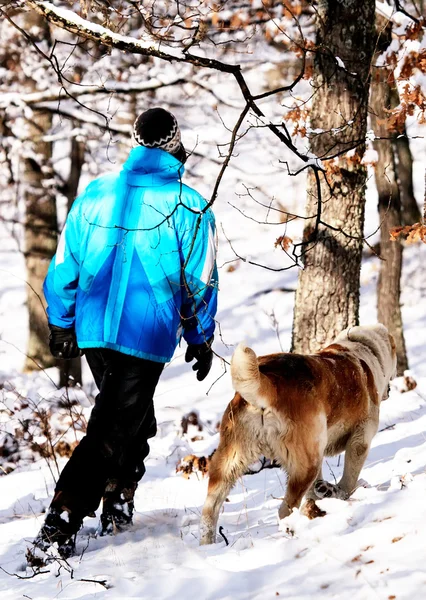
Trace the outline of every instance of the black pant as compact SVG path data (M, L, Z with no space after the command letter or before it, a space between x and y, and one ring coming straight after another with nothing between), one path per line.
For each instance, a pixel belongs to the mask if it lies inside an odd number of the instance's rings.
M96 399L88 424L86 435L79 443L63 470L57 483L52 506L61 509L66 508L81 518L96 510L103 496L107 482L114 480L118 486L123 488L135 486L145 473L144 460L149 452L148 439L156 435L156 424L153 401L154 391L165 364L134 357L106 349L89 349L84 352L100 392Z

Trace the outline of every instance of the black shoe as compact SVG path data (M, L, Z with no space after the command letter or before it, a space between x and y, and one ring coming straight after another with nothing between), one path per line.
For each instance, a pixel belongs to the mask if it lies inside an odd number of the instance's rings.
M133 523L134 501L134 496L137 484L132 482L131 484L125 487L120 486L116 480L108 482L103 498L103 507L100 519L100 536L109 535L121 532L129 528Z
M60 512L56 509L50 508L48 512L43 526L34 540L32 548L27 548L27 561L30 566L39 567L44 565L49 557L45 554L49 548L57 543L57 549L60 557L66 559L73 555L75 548L75 541L76 535L82 524L82 519L78 519L72 516L72 514L65 511Z

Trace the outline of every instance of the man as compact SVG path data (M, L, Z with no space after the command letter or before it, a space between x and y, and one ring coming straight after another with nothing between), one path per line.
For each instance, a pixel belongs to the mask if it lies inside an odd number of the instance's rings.
M55 542L61 555L66 557L72 554L76 535L85 516L93 514L102 500L101 533L111 533L132 523L134 492L145 471L144 460L149 451L148 440L156 434L153 395L165 363L170 360L182 335L188 344L185 358L187 362L197 359L193 367L200 382L208 375L212 361L212 345L217 303L216 247L214 218L204 198L181 182L186 156L175 116L161 108L154 108L142 113L135 122L134 137L138 145L133 148L120 173L106 175L92 182L76 200L69 214L44 285L51 334L50 347L54 356L67 359L75 357L83 350L100 392L93 408L86 433L60 475L44 524L35 540L35 546L44 552Z

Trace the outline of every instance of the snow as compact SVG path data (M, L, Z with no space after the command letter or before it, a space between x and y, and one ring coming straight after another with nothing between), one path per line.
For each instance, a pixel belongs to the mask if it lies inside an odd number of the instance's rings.
M335 59L339 67L346 70L345 64L344 63L342 59L336 56Z
M386 17L387 17L390 21L395 13L395 9L386 2L382 2L378 0L376 0L376 11L380 14Z
M170 422L178 415L168 406L180 380L180 396L184 388L194 398L190 377L181 375L162 382L157 397L157 411L161 425L159 437L153 442L146 475L137 493L136 502L138 509L132 530L114 537L94 538L97 519L87 519L78 541L79 556L69 559L69 567L74 570L72 579L66 567L59 570L59 562L34 579L20 580L3 574L0 580L2 598L18 598L25 594L35 598L185 598L188 594L207 599L256 599L280 596L292 599L353 597L361 600L394 596L401 598L423 597L426 590L424 559L424 537L426 533L426 507L424 501L426 489L426 444L423 433L426 423L426 402L414 391L401 395L394 391L382 408L381 425L362 475L370 487L360 487L348 502L331 499L318 502L328 516L310 522L296 511L278 526L276 513L284 483L284 476L277 470L268 470L243 478L232 492L220 518L229 546L223 541L211 547L198 547L198 521L208 481L193 477L187 480L174 473L175 458L168 457L172 449L182 443ZM1 517L0 555L2 569L23 576L25 541L35 535L42 521L41 508L47 505L46 483L51 491L47 466L13 473L1 479L0 511ZM341 467L334 458L326 465L328 478L340 475ZM426 377L419 380L420 391L426 393ZM106 581L107 590L100 584L81 580ZM200 415L206 412L199 403Z
M377 163L378 159L378 153L375 149L371 147L367 147L362 160L362 164L373 164Z
M77 27L81 30L94 35L100 38L110 39L115 43L122 43L131 45L142 50L160 50L160 42L146 33L139 39L118 34L98 24L82 18L73 11L59 7L47 1L32 0L27 3L33 7L38 6L43 12L43 14L52 14L62 20L72 25ZM182 50L168 46L164 53L172 58L182 60L185 56Z
M402 31L402 26L406 27L411 22L410 18L403 13L395 10L394 6L389 5L387 2L376 0L376 9L377 13L385 17L391 21L396 25L400 27L396 29L396 33L399 33L400 28Z
M165 79L154 77L148 81L135 83L117 82L112 81L102 85L93 86L87 85L71 85L67 87L67 92L75 98L80 96L101 93L129 93L144 92L150 90L154 90L159 87L174 85L182 79L174 77L169 79ZM32 104L50 101L55 101L65 98L65 91L63 86L56 86L44 91L25 94L16 92L2 93L0 101L0 107L5 108L12 103L18 106L25 104Z
M281 161L288 160L293 172L302 162L285 152L266 128L250 128L247 120L247 134L239 141L214 206L218 225L220 290L218 320L221 324L213 348L224 360L216 359L210 376L200 384L184 360L185 347L179 348L163 374L155 395L158 434L151 442L146 474L137 490L135 522L131 530L113 537L95 537L99 517L86 519L77 541L77 555L66 562L56 561L35 578L25 566L25 549L40 528L53 491L56 466L27 450L22 454L13 473L0 477L0 590L2 600L26 597L37 599L183 599L189 596L205 600L326 599L379 600L424 598L426 594L425 540L426 532L426 291L423 266L426 259L426 246L414 246L405 248L402 305L411 376L418 382L415 389L405 392L403 379L397 380L381 410L380 426L361 476L364 482L347 502L327 498L318 503L328 515L310 522L297 511L279 524L276 513L285 489L285 474L272 468L242 477L230 494L219 521L229 545L218 535L218 543L207 548L198 546L198 524L209 481L198 473L186 478L176 471L176 464L187 455L208 456L218 444L217 424L232 393L228 365L234 346L244 339L259 354L289 350L297 269L272 271L248 265L246 258L274 269L285 269L293 263L274 242L283 233L299 242L303 224L300 219L287 224L280 222L284 211L302 215L305 198L305 174L291 178ZM53 429L71 444L82 435L67 428L66 414L56 409L64 392L56 390L54 369L29 375L21 373L27 341L25 268L23 256L18 251L20 232L0 221L1 248L0 343L0 436L11 432L32 413L23 400L54 410ZM184 143L207 158L190 157L185 180L208 198L218 172L218 145L229 143L230 133L221 124L233 125L242 107L238 87L214 76L205 83L221 98L226 98L230 106L222 106L211 95L176 97L170 87L157 91L156 102L175 102ZM362 268L361 323L376 321L376 286L380 262L374 257L365 257ZM116 169L121 160L119 151L108 154L110 141L108 135L88 141L88 149L96 148L82 184L97 174L96 169ZM377 197L370 169L367 196L366 233L372 245L377 241ZM84 387L68 392L87 419L96 389L84 364ZM423 139L411 139L414 161L416 196L423 198L425 149ZM156 60L152 61L152 82L160 72L164 82L176 77L176 67ZM280 123L283 108L271 102L262 104L265 115L260 124ZM182 433L181 416L195 409L204 429ZM338 479L342 471L342 456L324 461L324 475L329 481ZM64 151L59 143L55 157L60 170L66 174ZM39 100L57 92L57 85L37 90ZM129 132L131 126L113 119L111 125L115 131ZM255 94L262 86L257 69L250 80ZM408 132L423 136L413 118ZM67 105L64 109L77 118L80 111ZM322 167L319 159L309 154L309 163ZM57 128L63 135L70 134L61 121ZM112 100L107 115L113 116L117 106ZM43 443L43 434L36 430L36 442ZM147 80L146 73L140 74L141 87ZM85 113L85 120L99 120ZM58 458L60 469L67 459ZM371 148L366 158L375 158Z
M426 438L425 295L424 282L418 267L425 259L425 248L416 246L407 250L403 305L410 361L417 388L400 394L401 380L393 388L389 399L382 404L380 426L361 476L365 482L347 502L328 498L318 503L328 515L310 522L296 511L279 525L276 514L285 486L285 476L278 468L243 477L231 492L219 522L230 546L221 537L213 547L198 546L198 523L209 480L193 474L188 480L175 472L178 460L189 454L208 455L219 442L215 427L232 393L228 374L214 383L224 370L218 358L206 382L198 383L183 359L184 348L180 348L162 376L155 399L159 432L151 444L146 474L137 491L135 523L131 531L112 537L95 537L98 517L86 519L77 544L78 554L65 564L58 560L33 579L18 579L33 574L25 568L25 549L40 527L54 487L51 467L43 460L23 465L0 480L0 564L3 570L0 575L1 600L13 600L25 596L40 599L138 598L181 599L189 595L209 600L240 600L282 597L293 600L351 597L357 600L420 598L426 594L426 570L424 564L424 541L426 533ZM294 293L278 288L295 289L297 272L272 273L238 261L236 270L227 271L232 254L219 226L220 244L219 262L221 286L219 318L223 342L218 335L214 347L228 362L234 345L244 339L260 354L289 348ZM216 205L217 219L229 233L240 252L260 262L270 261L271 228L246 219L223 200ZM11 316L4 322L2 337L25 349L22 329L13 325L24 318L24 297L22 257L14 252L2 253L5 269L1 310ZM29 376L20 374L20 354L1 344L3 379L7 393L15 388L22 397L45 399L51 403L59 394L46 376L54 376L54 370ZM376 258L365 260L362 275L362 322L375 321L374 290L378 267ZM180 422L182 415L196 408L204 428L193 442L194 430L183 437ZM331 482L342 473L342 459L338 457L325 461L324 473ZM368 194L367 233L375 228L375 191L371 187ZM84 393L76 392L88 416L91 404ZM94 390L86 371L85 393L93 396ZM420 174L423 154L414 153ZM241 197L240 202L253 210L248 198ZM252 214L260 218L263 209L259 205Z

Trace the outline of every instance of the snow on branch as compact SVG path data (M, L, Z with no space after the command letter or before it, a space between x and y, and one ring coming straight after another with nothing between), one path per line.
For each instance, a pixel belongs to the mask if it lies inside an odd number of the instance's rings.
M235 78L237 83L246 102L243 112L245 117L250 108L257 117L264 117L263 113L254 101L266 95L253 96L242 73L240 65L231 65L218 60L200 56L196 56L188 52L191 42L186 47L161 49L162 42L155 39L147 33L142 39L120 35L98 24L94 24L87 20L77 15L73 11L57 7L53 4L44 0L25 0L25 4L46 18L51 23L83 37L94 40L104 45L131 53L153 56L164 60L190 63L194 65L232 74ZM306 163L309 162L309 157L299 152L289 137L273 124L268 122L267 126L292 152ZM304 68L294 82L287 89L292 89L303 75ZM314 169L322 170L318 165L308 164ZM239 118L237 131L242 122L242 117ZM279 88L272 93L276 93L284 88Z
M229 73L234 73L240 70L239 65L230 65L217 60L195 55L187 51L185 47L177 48L162 46L162 42L154 38L144 31L144 36L139 39L129 36L120 35L105 27L87 20L68 9L60 8L51 3L44 0L25 0L25 5L40 14L53 24L70 32L92 40L109 47L135 54L157 57L167 61L175 61L191 63L196 66L205 67Z
M102 45L113 48L133 54L156 57L166 61L188 63L193 65L231 74L235 79L246 102L233 129L227 155L217 178L210 200L205 208L209 208L215 201L225 171L231 159L233 150L239 135L239 130L248 114L253 113L275 135L291 152L305 163L303 169L310 168L313 172L317 183L318 205L318 212L314 231L316 235L321 219L321 190L319 174L324 174L324 169L318 161L298 150L285 126L284 122L277 126L267 119L256 101L283 91L291 91L302 78L305 72L305 60L299 73L292 84L269 91L263 94L253 95L238 64L228 64L218 60L190 53L188 50L196 48L197 39L195 34L191 41L184 46L176 47L167 46L163 40L156 39L145 31L139 40L134 37L120 35L101 25L93 23L79 16L71 10L60 8L45 0L24 0L25 5L40 14L51 23L83 38L90 39ZM293 254L295 254L297 246L305 247L306 241L299 244L294 245ZM55 66L49 57L47 57L55 70ZM102 116L98 111L92 110L93 113ZM39 53L40 49L36 48Z
M78 84L70 85L67 89L68 93L74 98L89 95L112 94L126 94L156 90L160 88L181 84L187 81L185 78L178 77L167 81L162 81L156 78L149 81L137 83L129 82L114 82L104 85L88 85ZM46 102L55 101L62 98L65 94L63 85L55 88L42 91L23 94L15 92L2 93L0 100L0 108L13 104L18 104L23 103L30 105Z
M389 21L391 21L398 25L403 23L403 21L407 22L412 21L415 23L420 23L419 19L408 12L404 8L399 0L394 0L394 6L392 6L385 1L376 0L376 13L384 17Z
M77 108L73 108L55 105L43 104L42 105L34 104L31 108L36 111L46 112L64 117L89 125L93 125L99 128L99 129L109 131L107 132L130 136L132 131L132 126L128 124L111 123L109 118L101 118L93 110L89 113L84 112Z

